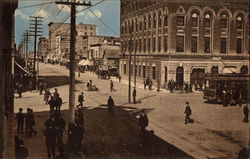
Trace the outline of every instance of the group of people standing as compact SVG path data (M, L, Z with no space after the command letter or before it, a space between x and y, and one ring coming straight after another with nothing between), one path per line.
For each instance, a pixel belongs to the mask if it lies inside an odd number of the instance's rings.
M63 103L62 99L59 94L58 91L58 89L57 88L53 89L55 90L53 94L53 95L50 93L48 89L46 90L45 95L46 96L45 99L45 104L49 104L50 110L50 115L54 115L57 111L58 112L60 113L61 107ZM49 98L50 96L50 100Z

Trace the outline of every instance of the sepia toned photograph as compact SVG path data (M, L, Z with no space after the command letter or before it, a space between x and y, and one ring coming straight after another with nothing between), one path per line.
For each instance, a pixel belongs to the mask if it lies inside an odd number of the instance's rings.
M250 98L250 62L249 0L0 0L0 159L250 159L250 124L249 120Z

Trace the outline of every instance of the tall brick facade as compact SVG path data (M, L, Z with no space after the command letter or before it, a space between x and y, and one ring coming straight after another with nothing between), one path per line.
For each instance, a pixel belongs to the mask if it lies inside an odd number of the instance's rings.
M162 86L165 86L166 82L172 79L176 81L181 88L184 81L193 83L202 82L201 76L204 76L205 73L211 73L211 70L216 68L219 73L224 73L229 70L233 72L241 72L246 69L249 74L249 21L248 0L226 0L222 1L206 0L194 0L190 1L184 0L177 0L173 1L169 0L121 0L121 50L120 73L128 75L129 49L132 53L132 74L134 75L136 69L136 75L140 78L152 78L155 82L160 82ZM136 54L136 61L133 59Z

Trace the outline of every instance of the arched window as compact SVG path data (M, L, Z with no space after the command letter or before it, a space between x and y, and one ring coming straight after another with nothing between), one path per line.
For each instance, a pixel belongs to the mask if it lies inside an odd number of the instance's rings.
M153 15L153 28L156 28L157 18L155 12Z
M243 16L241 14L237 16L236 21L236 28L239 29L243 29Z
M208 12L207 14L205 14L204 20L204 24L206 28L211 28L211 16Z
M148 21L148 29L151 29L151 16L149 14Z
M191 20L192 18L192 27L197 27L198 25L198 15L195 11L192 15Z
M229 16L227 12L225 11L221 13L220 18L221 18L220 21L221 28L226 29L228 28L228 18Z
M147 19L145 15L144 18L144 28L143 26L144 30L146 30L147 23Z
M158 17L158 26L161 27L162 21L162 16L160 11L159 10Z

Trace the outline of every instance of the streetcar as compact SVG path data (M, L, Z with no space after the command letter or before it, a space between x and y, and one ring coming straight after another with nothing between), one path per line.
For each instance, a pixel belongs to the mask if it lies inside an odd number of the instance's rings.
M221 103L225 100L225 96L226 96L230 103L234 103L236 104L240 102L241 103L249 103L250 101L250 96L249 98L250 92L250 75L248 74L234 73L230 73L228 74L206 74L205 77L205 88L203 92L203 98L206 99L206 102Z

